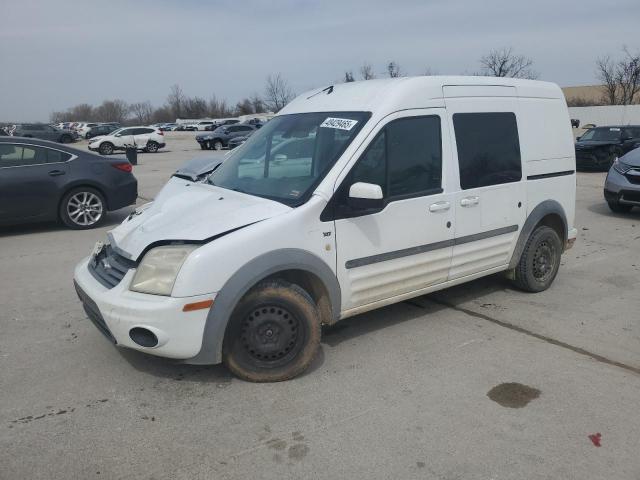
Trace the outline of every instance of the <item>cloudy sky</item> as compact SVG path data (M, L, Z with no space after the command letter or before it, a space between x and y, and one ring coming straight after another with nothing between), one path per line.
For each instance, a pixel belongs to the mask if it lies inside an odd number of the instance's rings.
M429 69L438 74L471 73L479 69L478 59L492 48L509 46L532 59L541 79L553 81L563 86L595 83L594 59L608 53L617 54L623 44L635 51L639 49L640 0L533 0L352 0L139 0L133 1L55 0L0 0L0 121L46 121L50 113L81 103L99 104L104 99L121 98L129 102L150 100L155 106L163 103L172 84L178 83L187 94L208 98L214 94L233 103L254 93L262 93L266 75L280 72L297 92L339 81L345 70L357 71L364 62L370 62L381 76L390 59L399 63L404 74L420 75Z

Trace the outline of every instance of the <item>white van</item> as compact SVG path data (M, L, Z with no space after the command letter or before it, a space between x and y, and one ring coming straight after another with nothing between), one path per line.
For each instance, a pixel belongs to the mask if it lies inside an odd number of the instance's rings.
M304 372L318 351L322 324L332 324L344 318L504 270L523 291L538 292L548 289L557 274L562 252L575 241L574 215L576 186L574 146L569 116L562 91L552 83L484 77L415 77L340 84L306 93L295 99L242 146L232 152L204 184L173 177L152 203L134 212L75 268L75 286L89 318L114 344L195 364L225 363L238 377L253 381L283 381Z

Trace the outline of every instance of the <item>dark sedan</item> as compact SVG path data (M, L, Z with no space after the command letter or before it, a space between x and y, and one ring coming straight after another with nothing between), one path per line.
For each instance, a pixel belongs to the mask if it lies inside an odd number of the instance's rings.
M128 161L120 159L110 159L51 142L29 138L9 137L0 137L0 225L6 225L42 221L60 220L68 227L74 229L89 229L97 226L104 220L106 213L134 204L137 198L137 181L132 172L132 166Z
M575 145L576 159L576 164L578 169L589 169L608 170L612 165L615 159L624 155L635 148L640 144L640 126L630 125L624 126L614 126L598 127L592 128L578 138Z

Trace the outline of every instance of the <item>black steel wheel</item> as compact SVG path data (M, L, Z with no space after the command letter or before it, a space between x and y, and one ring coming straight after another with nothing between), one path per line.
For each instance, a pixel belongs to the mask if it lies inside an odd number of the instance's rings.
M288 380L302 373L309 365L315 356L319 347L320 337L320 322L317 308L309 294L298 286L279 280L264 283L251 290L241 301L235 311L226 332L223 350L223 362L234 374L243 379L255 382L270 382Z
M562 249L562 243L559 236L555 230L547 226L539 226L533 232L528 240L519 262L515 270L515 284L523 290L531 292L538 292L546 290L551 285L557 274L560 264Z

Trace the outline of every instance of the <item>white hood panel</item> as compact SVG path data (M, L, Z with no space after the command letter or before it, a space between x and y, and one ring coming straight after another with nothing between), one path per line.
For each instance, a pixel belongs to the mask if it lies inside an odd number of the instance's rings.
M193 183L174 177L165 185L149 208L145 209L141 214L134 216L109 232L111 240L121 250L129 254L131 259L137 259L147 246L158 241L184 240L201 241L247 225L273 217L291 210L291 208L281 203L205 184Z

